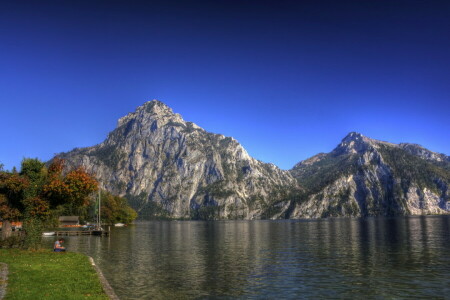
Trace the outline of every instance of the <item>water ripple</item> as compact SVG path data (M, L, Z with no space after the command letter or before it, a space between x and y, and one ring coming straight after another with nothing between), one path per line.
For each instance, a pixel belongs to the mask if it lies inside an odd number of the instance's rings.
M318 298L335 299L363 298L378 299L436 298L445 299L450 292L450 216L429 217L344 219L301 221L159 222L141 222L127 228L114 228L110 238L89 237L69 237L67 243L70 250L82 252L94 257L121 299L314 299Z

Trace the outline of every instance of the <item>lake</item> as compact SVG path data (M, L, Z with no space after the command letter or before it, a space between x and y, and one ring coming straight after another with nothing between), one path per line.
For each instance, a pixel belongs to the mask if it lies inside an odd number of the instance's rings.
M112 228L111 237L82 236L65 238L68 249L92 256L121 299L286 299L347 298L390 299L423 298L450 299L450 216L422 216L418 217L266 221L220 221L212 222L190 221L157 221L139 222L126 228ZM45 238L46 247L50 247L54 238Z

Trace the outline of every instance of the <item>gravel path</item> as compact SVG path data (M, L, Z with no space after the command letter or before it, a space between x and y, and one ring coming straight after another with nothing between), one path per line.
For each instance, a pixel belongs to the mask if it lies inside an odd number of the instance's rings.
M3 299L6 294L7 281L8 269L8 265L4 263L0 263L0 300Z

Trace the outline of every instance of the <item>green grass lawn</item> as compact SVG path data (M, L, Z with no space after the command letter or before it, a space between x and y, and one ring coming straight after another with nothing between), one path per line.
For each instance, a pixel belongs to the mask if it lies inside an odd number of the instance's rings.
M5 300L17 299L18 300L59 299L63 300L68 299L108 299L102 288L97 274L88 260L87 256L77 253L57 253L47 250L33 252L29 251L0 249L0 262L7 263L9 268L7 292Z

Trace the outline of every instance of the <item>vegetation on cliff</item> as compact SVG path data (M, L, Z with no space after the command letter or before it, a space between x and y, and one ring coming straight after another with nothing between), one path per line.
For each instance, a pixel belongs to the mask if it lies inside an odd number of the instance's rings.
M322 153L299 163L291 170L291 174L295 177L303 188L305 193L296 204L291 206L288 216L295 215L301 217L372 216L383 215L433 214L446 212L446 204L450 199L448 188L450 181L450 161L447 156L432 152L418 145L410 144L395 144L374 140L357 133L350 133L331 153Z

